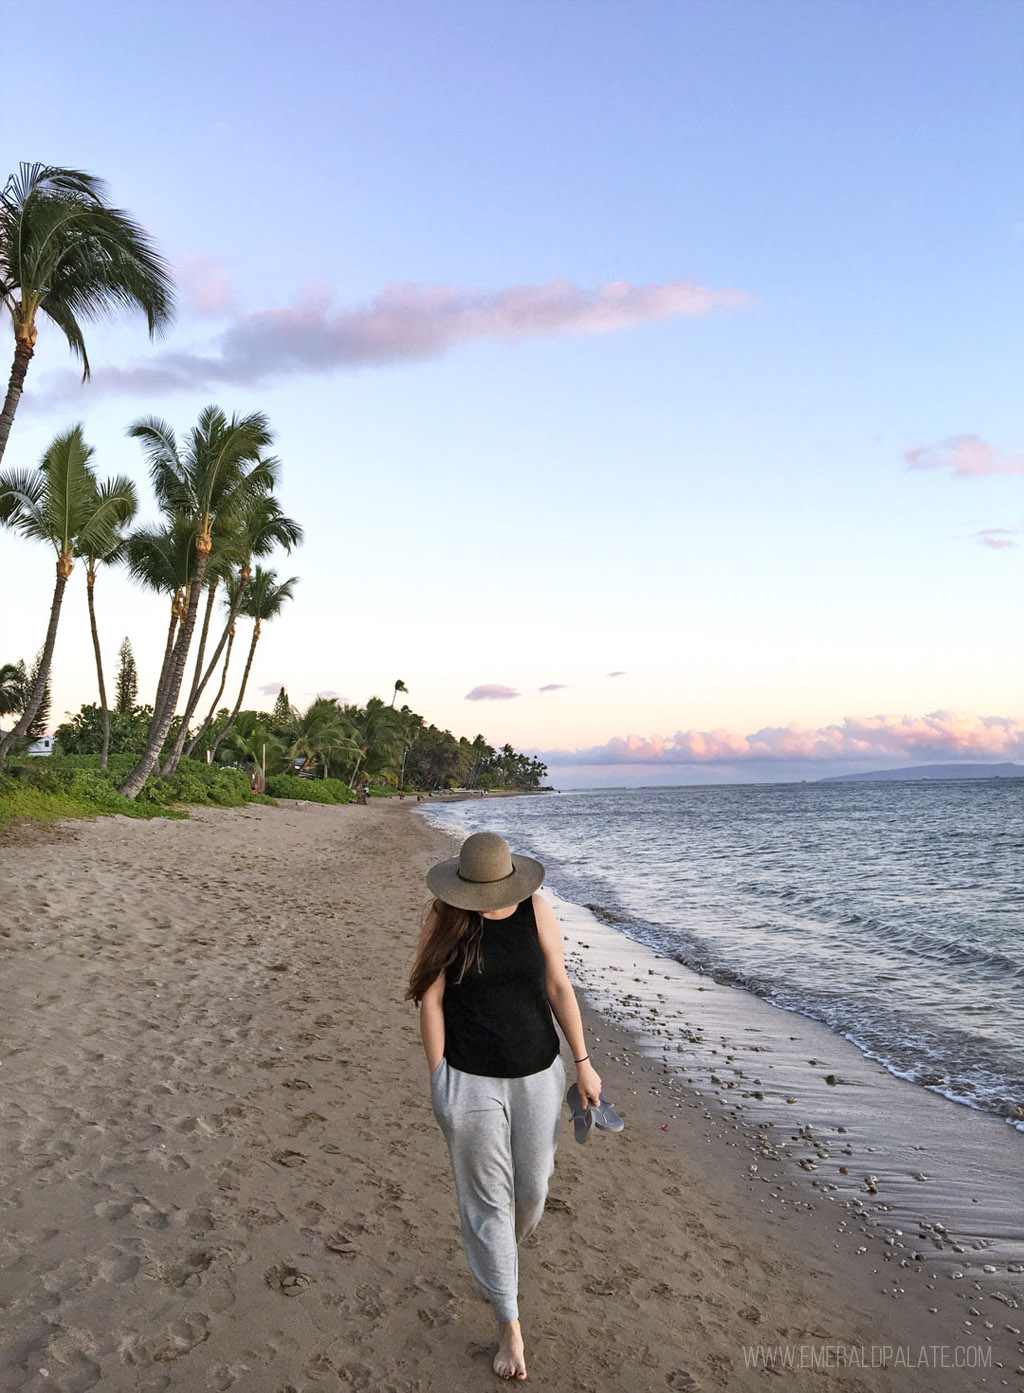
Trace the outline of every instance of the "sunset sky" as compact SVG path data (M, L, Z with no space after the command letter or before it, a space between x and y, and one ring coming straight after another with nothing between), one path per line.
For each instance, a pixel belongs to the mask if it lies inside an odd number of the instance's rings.
M81 420L101 473L131 472L155 517L141 454L125 426L152 412L184 434L205 404L269 414L283 466L282 503L306 528L306 545L271 564L301 578L291 610L264 631L252 677L252 703L270 706L281 683L300 707L321 692L360 702L404 679L410 704L438 726L543 753L557 785L797 778L945 759L1024 760L1021 639L1024 440L1024 218L1019 179L1024 143L1024 10L1017 0L915 4L865 0L631 0L400 0L294 4L39 0L4 7L0 87L0 176L30 159L88 169L151 231L179 274L179 318L163 340L150 344L140 320L93 326L86 334L94 379L83 388L59 331L45 322L3 467L34 465L55 433ZM0 662L32 658L45 632L54 565L45 548L0 534ZM96 589L108 667L128 634L149 700L163 647L165 603L112 573ZM54 724L96 694L81 566L71 577L55 661ZM45 48L45 64L15 58Z

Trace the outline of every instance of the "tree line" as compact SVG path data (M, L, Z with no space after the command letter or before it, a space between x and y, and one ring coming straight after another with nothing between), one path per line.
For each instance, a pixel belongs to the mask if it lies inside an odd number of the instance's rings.
M516 751L508 744L495 749L479 734L471 741L429 723L406 704L395 707L395 695L406 686L399 680L390 704L374 696L363 706L341 703L335 698L317 697L303 711L293 705L282 687L271 712L222 708L208 729L200 728L194 740L198 757L247 771L258 791L274 775L344 780L352 789L362 782L416 791L460 787L483 790L540 788L548 770L542 762ZM54 732L61 753L94 756L107 738L110 755L138 755L144 747L153 707L135 704L135 665L128 640L121 644L116 703L105 719L99 704L89 703ZM181 731L184 719L177 715L168 740Z
M0 713L18 716L10 731L0 732L0 766L42 728L48 708L53 653L67 585L77 560L83 563L99 699L57 729L58 745L67 754L97 754L104 770L112 753L138 755L118 791L134 799L152 773L172 775L184 755L263 770L385 782L401 787L538 787L547 769L506 745L496 751L480 737L458 740L394 701L406 684L396 681L390 704L375 696L363 708L319 697L303 712L292 707L283 689L271 714L242 709L261 628L292 600L298 577L283 579L265 562L277 549L289 554L303 539L302 526L283 512L276 494L282 465L272 453L273 434L265 414L231 415L210 404L180 441L167 421L147 415L127 427L143 451L160 516L158 523L135 525L139 502L133 481L123 474L101 479L80 423L55 436L36 469L0 470L0 524L53 548L55 579L44 642L31 672L21 663L0 665ZM151 336L171 321L175 292L168 267L142 228L108 201L103 182L79 170L24 164L0 192L0 295L12 318L14 357L0 420L0 457L2 461L35 347L40 317L60 329L89 378L83 324L122 309L143 314ZM97 616L97 579L111 566L124 566L132 579L164 599L167 627L162 662L151 704L139 706L133 654L127 638L121 648L115 705L109 705ZM252 620L247 655L233 705L221 706L240 619Z

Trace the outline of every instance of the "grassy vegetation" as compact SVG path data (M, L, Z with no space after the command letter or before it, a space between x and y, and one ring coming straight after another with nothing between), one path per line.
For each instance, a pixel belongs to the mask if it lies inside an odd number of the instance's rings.
M323 779L306 779L287 774L270 776L267 780L267 793L271 798L294 799L325 804L340 804L352 802L355 795L344 780L331 778Z
M100 771L98 756L52 756L46 759L10 759L5 773L0 776L0 828L15 816L50 822L63 819L118 814L133 817L184 817L181 805L236 807L252 801L272 804L274 799L251 793L247 776L240 771L209 766L202 762L183 759L176 774L168 778L150 777L136 800L123 799L116 787L135 762L134 756L113 756L107 771Z

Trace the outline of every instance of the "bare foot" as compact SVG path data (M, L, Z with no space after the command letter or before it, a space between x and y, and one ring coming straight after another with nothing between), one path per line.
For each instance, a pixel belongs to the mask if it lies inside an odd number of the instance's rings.
M499 1346L493 1361L494 1372L500 1377L511 1380L523 1381L527 1378L524 1347L519 1320L499 1323Z

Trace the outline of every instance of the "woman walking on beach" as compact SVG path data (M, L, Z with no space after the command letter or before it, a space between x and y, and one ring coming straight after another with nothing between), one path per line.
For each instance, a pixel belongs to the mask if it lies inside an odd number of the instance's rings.
M493 1370L504 1379L526 1379L524 1347L518 1312L518 1245L534 1230L542 1215L554 1159L565 1078L552 1012L572 1051L583 1107L600 1103L601 1083L586 1049L578 1004L565 968L560 930L551 908L536 892L545 877L544 866L530 858L513 854L499 835L483 831L467 838L458 857L433 866L426 880L436 898L425 922L407 996L420 1006L421 1032L429 1069L432 1105L449 1150L455 1180L464 1247L473 1276L492 1308L500 1329Z

